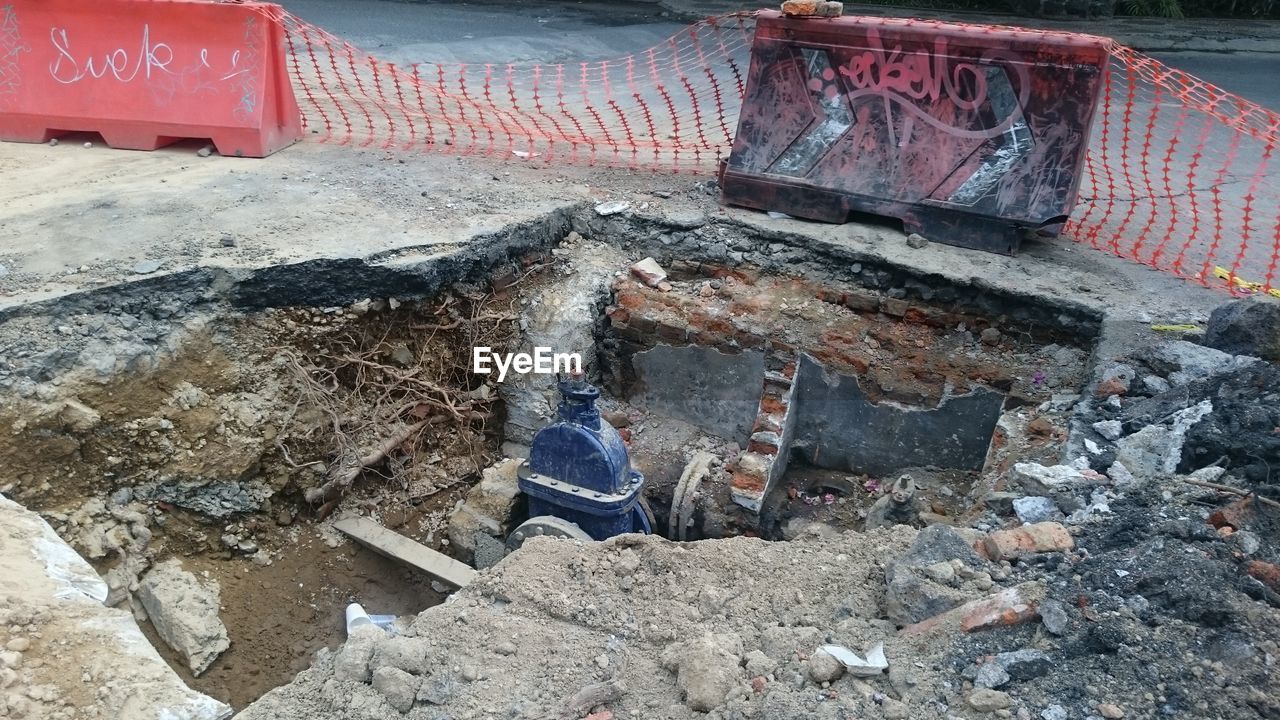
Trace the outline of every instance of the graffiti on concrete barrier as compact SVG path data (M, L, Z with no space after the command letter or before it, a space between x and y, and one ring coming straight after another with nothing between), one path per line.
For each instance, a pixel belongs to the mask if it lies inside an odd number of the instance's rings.
M158 104L165 104L176 95L218 91L219 84L231 82L235 88L243 87L245 75L252 80L253 64L260 54L256 47L236 49L224 48L215 51L205 47L184 49L157 37L148 23L140 26L136 41L103 51L85 51L77 44L75 34L65 27L51 27L50 38L55 55L49 66L49 74L59 84L70 85L91 81L108 81L126 84L146 82Z
M21 84L21 67L19 63L19 55L24 52L31 53L31 48L24 43L16 11L13 5L0 6L0 107L17 95Z
M883 100L887 110L893 105L911 116L955 137L977 140L991 139L1003 135L1018 123L1029 92L1029 84L1024 67L996 50L988 50L975 61L957 59L949 52L947 38L943 36L936 37L930 45L907 50L899 43L887 49L877 29L868 27L865 51L853 53L837 71L851 89L847 96L851 103L863 97L876 97ZM950 122L936 116L929 108L949 103L959 113L969 115L992 107L990 92L992 62L999 62L1002 69L1014 71L1017 101L1008 105L992 127L973 127ZM901 142L910 142L909 132Z

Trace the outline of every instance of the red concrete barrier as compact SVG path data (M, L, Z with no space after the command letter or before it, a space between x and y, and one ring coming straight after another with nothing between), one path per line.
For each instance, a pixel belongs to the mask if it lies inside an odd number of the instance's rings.
M302 122L287 73L279 6L262 3L217 3L194 0L7 0L0 4L0 140L39 143L72 132L99 132L110 147L150 150L187 138L209 138L222 155L263 157L300 139Z

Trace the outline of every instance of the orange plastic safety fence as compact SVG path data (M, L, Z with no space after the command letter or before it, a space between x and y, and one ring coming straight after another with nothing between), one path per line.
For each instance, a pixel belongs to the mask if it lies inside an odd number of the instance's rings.
M423 63L402 67L372 57L287 12L283 16L291 68L307 132L321 140L360 146L512 157L549 163L575 163L701 169L728 152L748 65L753 18L747 13L710 19L692 26L660 46L616 60L556 64L518 63L450 64Z
M614 60L573 63L395 64L381 61L295 16L282 11L290 68L308 136L321 141L367 147L517 158L530 162L596 164L708 173L730 150L749 66L754 17L750 12L711 18L695 24L656 47ZM1272 163L1280 136L1280 115L1113 42L1110 65L1080 177L1079 200L1063 234L1095 247L1204 284L1245 292L1280 293L1280 170Z

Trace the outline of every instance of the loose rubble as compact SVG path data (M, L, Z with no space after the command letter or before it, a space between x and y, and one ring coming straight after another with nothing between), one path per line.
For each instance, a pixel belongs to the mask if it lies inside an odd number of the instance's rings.
M597 545L538 538L442 606L423 612L402 637L355 638L337 655L322 655L294 684L273 692L245 711L248 720L300 708L311 717L374 717L391 709L410 718L466 717L488 713L517 717L793 718L828 717L982 718L1272 717L1279 713L1280 599L1275 515L1260 511L1248 488L1268 492L1244 474L1254 461L1228 449L1221 467L1194 465L1208 428L1221 423L1240 377L1271 378L1271 370L1253 360L1196 352L1176 343L1140 352L1119 371L1099 374L1118 387L1073 402L1080 453L1059 464L1020 462L994 472L986 512L969 516L968 526L885 527L860 533L802 532L785 544L739 538L691 545L626 535ZM411 645L422 666L373 682L369 663L379 646L394 641ZM404 687L425 687L411 705ZM882 645L884 664L869 668Z

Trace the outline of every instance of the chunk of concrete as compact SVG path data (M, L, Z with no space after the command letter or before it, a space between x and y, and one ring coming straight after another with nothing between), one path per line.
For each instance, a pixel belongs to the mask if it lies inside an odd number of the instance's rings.
M1280 302L1261 298L1249 298L1230 302L1216 308L1211 314L1205 331L1204 342L1207 346L1234 355L1244 355L1257 357L1273 362L1280 362Z
M1220 373L1238 369L1257 361L1254 357L1236 356L1213 348L1195 344L1184 340L1178 340L1155 345L1144 350L1141 354L1142 359L1155 370L1166 376L1172 386L1179 387Z
M677 686L684 696L686 706L697 712L708 712L724 704L727 695L744 679L740 664L742 656L742 645L739 637L729 634L707 634L687 643L670 645L663 653L661 660L663 666L677 672Z
M1116 462L1122 464L1137 480L1148 481L1159 477L1172 475L1180 463L1187 432L1197 423L1213 411L1212 400L1206 399L1195 405L1176 412L1167 424L1149 425L1117 442Z
M182 656L195 677L201 675L230 644L226 628L219 618L220 588L217 582L212 580L201 582L193 573L183 570L179 560L171 559L155 566L144 576L139 584L138 596L158 634L172 648Z
M383 666L374 671L372 675L372 685L387 701L391 706L401 713L407 713L413 706L416 699L421 682L420 678L397 668L389 666Z
M885 573L886 581L885 609L889 619L902 626L917 623L945 612L976 598L978 594L948 585L935 568L944 565L951 569L950 560L959 560L968 567L977 568L985 564L968 542L952 529L943 525L933 525L920 532L905 555L888 563Z
M649 287L656 287L667 278L667 272L651 257L647 257L629 267L631 271L629 272Z
M468 560L475 556L479 536L484 535L504 541L513 525L520 495L518 484L517 472L520 462L515 459L504 459L485 469L480 482L469 490L463 501L450 513L448 533L452 547Z

